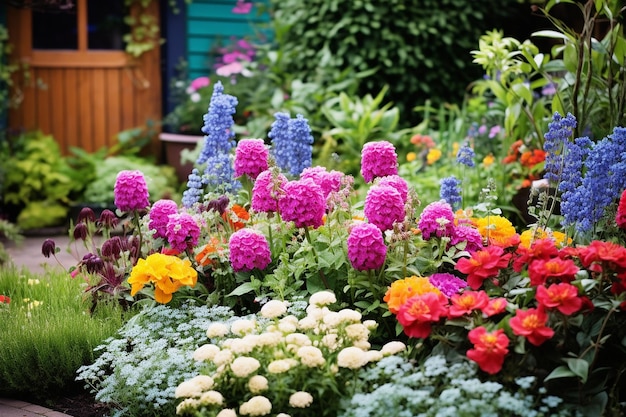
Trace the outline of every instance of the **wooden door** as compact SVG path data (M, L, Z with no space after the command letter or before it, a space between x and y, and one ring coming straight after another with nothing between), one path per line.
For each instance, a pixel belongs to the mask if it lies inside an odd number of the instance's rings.
M7 24L10 42L14 45L11 61L25 63L27 70L15 73L15 84L23 98L21 106L9 112L9 127L13 129L40 130L55 137L64 153L68 153L70 147L79 147L91 152L116 143L116 134L127 129L143 126L149 121L159 121L161 117L161 87L160 52L158 46L134 59L124 51L121 42L118 49L90 49L88 5L93 3L86 0L76 0L75 14L77 33L77 44L75 49L38 49L33 30L38 28L33 10L9 7L7 11ZM147 12L159 19L158 1L152 1ZM156 136L149 151L157 157L161 153ZM68 19L67 15L51 14L46 19Z

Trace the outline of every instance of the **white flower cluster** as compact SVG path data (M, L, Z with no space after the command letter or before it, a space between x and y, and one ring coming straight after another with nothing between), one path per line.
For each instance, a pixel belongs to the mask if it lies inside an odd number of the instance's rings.
M371 321L361 322L362 317L359 312L349 309L330 311L329 306L337 301L333 292L323 291L312 295L304 317L299 318L288 311L288 303L276 300L267 302L256 317L239 318L229 322L210 324L206 333L211 342L201 346L193 353L193 358L206 364L207 375L195 377L180 384L176 390L176 397L182 399L177 408L178 415L261 416L270 414L287 416L299 409L321 407L321 401L314 396L324 396L324 403L328 404L331 397L345 388L345 382L354 375L354 371L388 356L404 351L407 347L401 342L390 342L379 351L371 349L369 341L370 331L376 327L376 323ZM228 398L224 401L218 401L236 391L241 398ZM219 397L215 394L220 392L224 397Z

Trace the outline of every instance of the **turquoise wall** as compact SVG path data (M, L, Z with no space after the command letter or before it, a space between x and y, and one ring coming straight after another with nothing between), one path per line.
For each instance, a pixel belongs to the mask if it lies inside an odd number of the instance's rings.
M265 23L270 19L266 14L259 17L256 5L249 14L236 14L232 12L237 0L194 0L187 7L186 45L187 49L188 74L190 78L211 75L213 71L213 63L214 59L212 55L216 46L229 44L231 37L241 38L245 36L253 36L259 29L259 25Z

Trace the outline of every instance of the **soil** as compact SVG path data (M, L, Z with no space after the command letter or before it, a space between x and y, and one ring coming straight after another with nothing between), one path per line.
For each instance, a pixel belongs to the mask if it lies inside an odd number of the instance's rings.
M92 395L78 392L80 393L69 393L66 395L47 401L48 404L41 404L53 410L61 412L73 417L106 417L110 415L110 408L106 405L95 401Z

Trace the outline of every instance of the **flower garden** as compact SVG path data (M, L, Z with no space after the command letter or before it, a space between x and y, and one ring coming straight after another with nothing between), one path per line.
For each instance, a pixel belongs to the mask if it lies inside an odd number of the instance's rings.
M75 243L92 250L59 279L79 283L88 314L116 318L114 331L91 346L92 355L75 368L73 377L115 416L169 415L234 417L239 416L617 416L626 413L626 128L615 123L598 138L590 130L591 115L572 105L569 78L553 79L562 91L532 97L533 90L554 86L546 78L532 88L520 79L539 74L543 64L530 46L489 32L473 55L489 76L475 84L480 98L505 111L487 111L461 135L424 124L399 136L364 141L356 150L358 163L332 164L318 148L307 114L276 111L265 137L247 137L235 121L239 99L221 81L209 82L212 91L202 130L204 140L180 201L151 198L145 175L139 170L120 170L114 188L116 212L83 210L70 231ZM0 287L0 315L10 317L24 300L16 273L14 286ZM51 239L43 242L42 255L52 258L60 250ZM511 202L522 191L527 191L523 212ZM344 139L344 149L357 143Z

